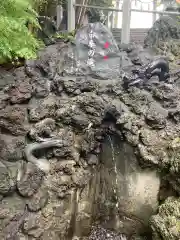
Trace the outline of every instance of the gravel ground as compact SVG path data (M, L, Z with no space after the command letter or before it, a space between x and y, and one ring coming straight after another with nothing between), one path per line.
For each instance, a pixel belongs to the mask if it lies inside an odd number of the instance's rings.
M119 235L109 230L105 229L101 227L94 227L92 230L92 231L89 237L89 240L128 240L127 237L121 234L119 234Z

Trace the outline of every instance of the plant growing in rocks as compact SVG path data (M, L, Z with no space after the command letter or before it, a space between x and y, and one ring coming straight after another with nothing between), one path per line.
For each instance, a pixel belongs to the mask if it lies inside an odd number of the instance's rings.
M147 239L180 240L179 226L180 190L179 186L180 178L179 157L180 113L179 109L180 93L179 85L160 82L154 77L141 88L136 87L124 88L121 74L118 79L104 80L87 76L64 76L64 59L70 44L56 43L39 52L36 60L27 61L25 67L14 69L10 72L0 71L1 76L0 87L0 188L0 239L7 239L7 231L9 237L19 239L45 240L74 239L113 239L122 240ZM153 56L146 50L136 45L121 46L122 61L126 58L126 72L150 61ZM45 163L49 164L46 173L41 166ZM92 225L104 225L100 227L91 229ZM67 60L66 65L72 66ZM114 135L116 141L112 141Z
M76 236L86 239L90 233L92 224L108 222L106 226L115 227L115 223L107 220L115 214L130 227L124 228L116 226L118 231L132 236L137 234L137 229L147 229L147 223L138 220L144 212L156 214L152 219L151 224L154 236L163 236L164 240L173 235L170 239L179 240L178 222L177 203L179 199L173 192L180 193L179 180L178 157L179 153L178 149L173 148L173 161L169 147L170 143L179 136L179 112L178 108L180 92L179 88L157 81L144 89L132 88L127 91L123 88L121 79L106 81L82 77L62 77L59 59L61 59L66 49L62 43L57 43L44 49L40 52L36 61L27 62L26 67L20 67L8 73L3 71L4 83L0 89L0 154L1 158L0 171L0 214L1 218L0 229L1 239L5 239L7 232L18 239L22 238L47 240L72 239ZM150 189L156 186L155 193L147 202L143 211L137 212L139 200L134 208L129 208L129 201L122 202L126 206L119 216L116 205L118 200L122 203L121 195L122 185L117 190L118 199L114 195L114 176L111 152L105 163L100 158L102 148L101 146L107 134L117 134L126 146L127 162L131 159L134 163L135 157L129 158L127 153L136 154L139 164L145 168L163 173L165 178L171 185L171 191L167 193L165 199L169 196L175 196L164 203L156 215L158 200L159 179L152 183L149 179L144 176ZM38 162L44 159L50 163L50 171L46 174L25 158L24 149L30 144L41 145L41 140L54 137L60 141L61 145L48 148L40 149L34 156ZM113 236L113 234L105 231L96 231L91 234L91 239L96 239L96 233L100 236ZM135 58L134 54L138 54L138 48L134 47L129 54L129 60ZM118 180L121 172L120 161L116 159ZM130 213L136 213L136 218L132 218L129 225ZM118 239L122 239L120 235L114 235ZM165 206L169 207L166 216ZM109 121L104 121L109 114ZM169 219L171 224L169 229ZM148 193L152 192L147 189Z

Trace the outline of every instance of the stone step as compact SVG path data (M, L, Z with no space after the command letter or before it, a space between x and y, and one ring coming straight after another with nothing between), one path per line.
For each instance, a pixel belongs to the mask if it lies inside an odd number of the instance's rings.
M147 31L150 29L140 29L136 28L138 29L131 29L130 34L130 41L133 42L139 43L142 44L144 43L144 40L147 34ZM121 41L121 29L119 28L113 28L112 31L112 33L115 39L118 43Z

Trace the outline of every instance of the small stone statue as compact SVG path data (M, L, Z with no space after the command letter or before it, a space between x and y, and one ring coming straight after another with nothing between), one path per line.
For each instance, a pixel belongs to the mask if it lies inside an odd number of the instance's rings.
M142 84L153 76L158 76L160 82L161 81L165 81L170 77L169 72L169 65L168 61L163 58L158 58L150 63L138 69L132 71L134 75L132 77L128 82L128 87L131 86ZM127 83L127 77L126 80L124 79Z

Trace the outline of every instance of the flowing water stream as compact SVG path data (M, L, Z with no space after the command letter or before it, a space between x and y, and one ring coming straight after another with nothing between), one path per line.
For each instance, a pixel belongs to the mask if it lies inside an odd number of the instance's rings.
M113 189L116 201L116 207L118 211L119 202L118 204L118 196L117 192L118 186L118 181L117 177L118 173L117 170L117 166L115 158L115 151L113 143L110 135L107 135L107 137L108 137L112 152L112 160L114 168L115 178L115 186L114 184Z
M118 176L117 165L115 157L115 152L114 145L112 139L110 135L107 135L107 137L109 141L112 153L112 157L113 169L115 175L114 176L114 184L112 184L114 194L115 202L116 202L115 207L115 212L119 213L117 212L119 212L120 205L119 207L118 189ZM115 218L116 228L118 228L119 223L119 219L118 215L119 214L115 214Z
M101 184L101 190L100 194L102 201L101 207L104 206L104 216L101 216L101 219L105 219L103 227L126 234L130 234L137 233L142 234L148 230L148 223L152 214L156 212L158 205L158 195L160 183L160 179L155 170L149 169L141 169L139 165L132 146L122 140L119 136L113 135L106 135L102 148L101 157L101 168L100 172Z
M152 214L156 213L158 205L158 195L160 183L160 179L155 170L151 169L141 169L134 153L134 148L117 135L106 135L102 147L100 157L100 164L98 169L94 168L94 172L93 176L89 182L81 192L75 191L69 205L74 206L72 210L73 216L71 220L72 227L69 235L69 239L109 240L110 239L119 240L136 239L131 237L138 236L147 235L149 230L148 222ZM89 236L90 233L90 238L82 238L82 236ZM98 226L93 229L91 232L91 226ZM152 239L150 238L137 238L140 239Z

